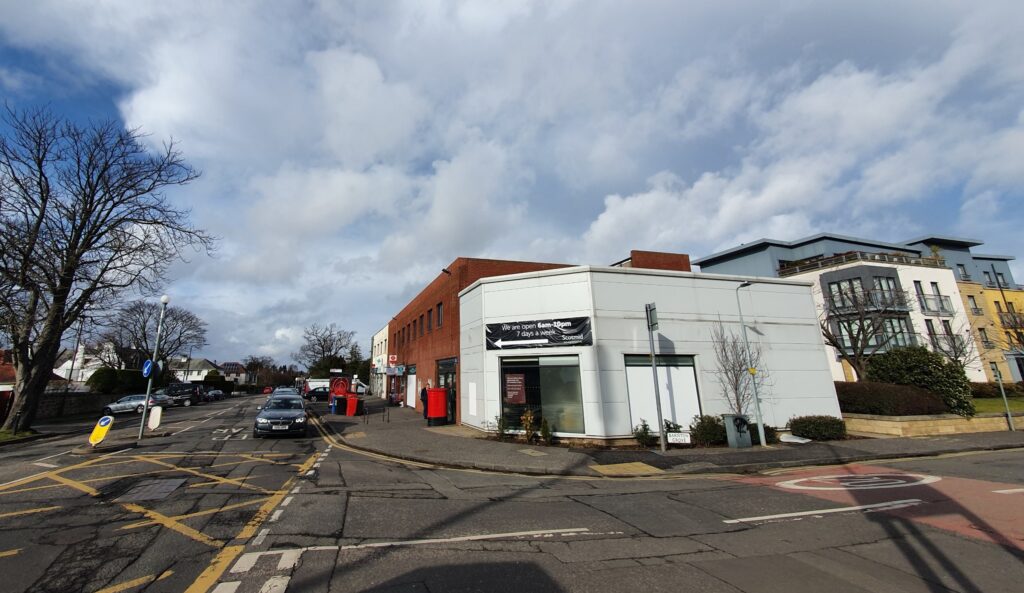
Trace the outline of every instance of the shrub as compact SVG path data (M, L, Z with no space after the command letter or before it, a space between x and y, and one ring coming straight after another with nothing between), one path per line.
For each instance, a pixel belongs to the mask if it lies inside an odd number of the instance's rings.
M634 437L640 446L645 448L653 446L657 440L657 437L652 433L651 428L645 419L641 419L641 423L634 427L632 431Z
M116 379L117 385L116 389L118 393L132 394L143 393L147 385L147 379L143 377L140 370L132 369L116 370Z
M537 434L537 430L535 426L535 421L536 419L534 409L527 407L520 417L520 419L524 433L524 438L527 443L532 443L535 441Z
M666 433L671 432L679 432L683 429L681 425L672 421L668 419L664 419L664 430Z
M1001 398L1002 395L999 388L999 383L995 382L989 382L987 383L971 383L970 386L972 392L972 396L976 398ZM1007 397L1012 397L1024 395L1024 391L1019 383L1004 383L1003 387Z
M845 438L846 434L846 428L844 423L840 418L822 415L811 415L791 418L789 425L793 435L811 439L816 441L837 440Z
M103 367L95 371L86 382L86 385L94 392L105 394L110 394L114 392L118 385L118 375L115 369Z
M542 442L546 445L550 446L554 442L554 437L551 429L547 419L542 419L540 429L540 438Z
M774 427L765 425L764 430L767 444L774 444L779 443L777 431ZM761 445L758 429L758 425L756 423L752 423L747 426L751 436L752 445Z
M896 348L884 353L872 356L868 366L867 379L873 381L917 386L931 391L941 396L950 412L966 417L972 417L975 412L971 396L970 384L962 368L952 361L948 361L942 356L923 347Z
M711 446L725 444L727 441L726 428L721 418L716 416L695 416L693 421L690 426L691 436L692 443L697 446Z
M860 382L836 382L835 385L841 412L895 416L904 416L942 414L948 413L948 407L939 395L916 386L864 381Z
M503 441L506 439L508 431L508 424L506 420L503 415L495 416L495 423L496 433L499 441Z

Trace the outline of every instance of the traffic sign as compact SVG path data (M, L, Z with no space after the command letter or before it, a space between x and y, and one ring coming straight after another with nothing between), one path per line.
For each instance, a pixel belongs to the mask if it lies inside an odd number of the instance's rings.
M156 430L160 425L162 418L162 406L156 406L149 409L149 415L147 425L150 430Z
M148 359L143 363L142 370L142 374L144 378L148 378L151 374L153 369L153 361Z
M114 419L112 416L103 416L98 421L89 437L89 443L94 447L103 441L113 423Z

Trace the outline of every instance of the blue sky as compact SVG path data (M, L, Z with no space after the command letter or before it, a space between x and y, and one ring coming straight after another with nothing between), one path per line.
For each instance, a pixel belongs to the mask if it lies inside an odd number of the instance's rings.
M760 237L790 239L825 231L896 241L925 234L966 236L986 241L983 251L1020 255L1024 148L1024 16L1020 2L863 2L844 5L816 2L399 2L38 2L4 2L0 33L0 93L15 106L46 103L76 119L112 117L148 133L154 144L173 137L204 177L172 196L193 210L195 222L222 238L218 253L175 266L167 292L210 323L208 357L224 361L264 353L286 362L307 324L333 322L356 331L363 344L417 291L457 255L605 265L637 248L685 252L695 257Z

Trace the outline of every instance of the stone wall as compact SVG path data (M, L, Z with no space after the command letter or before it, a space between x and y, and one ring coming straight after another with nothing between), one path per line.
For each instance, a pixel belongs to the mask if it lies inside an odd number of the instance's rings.
M1008 431L1008 423L1004 414L980 414L972 418L966 418L952 414L915 416L889 416L843 413L843 418L849 433L870 436L893 436L897 437L930 436L984 432ZM1024 427L1024 414L1018 413L1013 415L1015 427Z
M43 394L38 405L36 419L47 419L68 416L94 413L98 415L106 404L124 396L115 394L108 395L78 392L48 392Z

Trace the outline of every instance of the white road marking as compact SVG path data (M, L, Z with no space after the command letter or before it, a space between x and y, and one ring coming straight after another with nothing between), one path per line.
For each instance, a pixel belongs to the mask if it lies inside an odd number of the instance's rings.
M295 497L291 496L287 496L281 503L281 507L285 507L289 505L293 499Z
M275 511L274 512L269 520L270 522L274 522L278 521L282 513L283 513L283 509L279 509Z
M732 524L798 517L823 515L828 514L873 509L890 509L894 508L914 505L924 503L919 499L906 499L901 500L865 505L818 510L751 517L728 520L723 520L723 523Z
M513 532L443 538L370 543L341 546L334 545L251 552L243 554L230 569L231 574L245 573L252 569L261 556L279 554L278 569L282 570L295 566L304 551L328 551L437 544L521 537L548 537L556 535L571 536L589 533L589 528L568 528L561 529Z
M268 535L270 530L267 528L261 530L251 543L255 546L261 545Z
M191 425L179 431L172 433L172 436L174 436L182 433L190 429L195 427L197 425Z
M320 462L317 462L313 464L313 468L319 468L321 464Z
M34 462L33 465L49 468L56 468L60 467L59 465L41 462Z
M291 549L283 552L282 553L278 561L277 570L288 570L294 568L298 563L303 549Z
M260 593L284 593L290 580L290 576L276 576L269 578L260 590Z
M28 476L21 478L16 479L3 484L0 484L0 488L13 484L24 481L44 475L49 472L39 472L39 473Z
M64 455L71 452L70 450L55 454L42 458L35 460L35 462L39 462L54 458L60 456Z
M218 584L212 591L212 593L235 593L241 584L241 581L236 581L232 582L223 582Z
M828 490L826 491L881 489L919 486L933 483L942 479L938 476L904 473L892 473L890 474L846 474L808 477L785 481L777 483L777 487L799 490Z
M305 475L308 477L313 476L316 472L315 470L311 469L312 470L308 470Z
M1016 489L997 490L992 492L1003 494L1009 494L1024 493L1024 488L1014 488Z
M296 494L300 492L301 487L299 486L297 486L293 488L291 492L292 494Z

